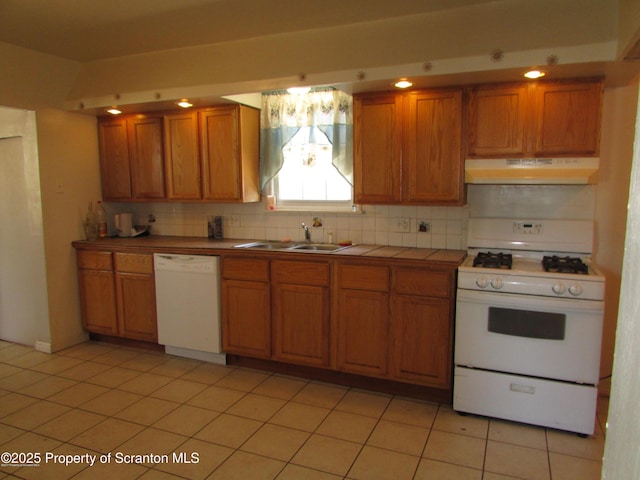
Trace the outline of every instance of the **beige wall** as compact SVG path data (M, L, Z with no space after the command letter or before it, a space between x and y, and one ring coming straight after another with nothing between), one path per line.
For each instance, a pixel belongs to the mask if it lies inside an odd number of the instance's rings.
M609 375L612 370L613 356L618 310L618 301L623 262L629 183L635 131L634 127L638 97L638 80L636 79L630 86L606 89L603 110L601 144L601 164L596 203L596 229L594 249L596 253L596 262L606 277L605 308L605 318L603 336L601 368L601 376ZM601 382L600 393L608 393L610 386L610 380Z
M84 237L81 221L87 210L89 201L95 202L101 198L96 118L54 110L41 110L36 113L42 199L50 327L52 352L86 339L86 333L82 330L79 303L75 254L70 242Z
M42 207L41 200L35 113L30 111L0 107L0 338L45 350L50 341L49 312L48 313L45 255L44 249Z
M39 107L46 106L62 108L72 86L80 69L80 64L49 55L45 55L37 52L0 42L0 65L2 65L2 75L0 75L0 105L34 110Z
M637 0L619 0L619 7L618 38L619 42L618 49L618 54L620 58L624 57L628 51L636 42L640 41L640 2Z

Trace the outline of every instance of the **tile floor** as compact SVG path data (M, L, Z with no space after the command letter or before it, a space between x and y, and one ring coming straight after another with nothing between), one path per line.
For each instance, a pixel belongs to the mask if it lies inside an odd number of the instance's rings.
M606 413L606 398L601 402L596 434L586 439L564 432L471 416L459 416L447 406L246 369L212 364L94 342L88 342L51 355L0 340L0 452L38 452L41 456L40 466L8 465L3 455L0 478L83 480L87 479L198 480L308 479L417 480L599 479L604 442L602 427ZM20 464L28 458L15 458ZM68 466L59 462L70 459Z

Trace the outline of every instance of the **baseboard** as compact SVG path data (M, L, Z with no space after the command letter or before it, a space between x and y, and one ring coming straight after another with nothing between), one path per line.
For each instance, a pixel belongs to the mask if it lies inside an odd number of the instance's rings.
M48 354L52 353L52 349L51 344L52 343L40 341L36 341L35 344L35 350L45 353L49 353Z
M174 346L165 346L165 351L167 354L181 357L204 361L217 364L226 365L227 363L226 358L226 354L222 353L215 353L198 351Z

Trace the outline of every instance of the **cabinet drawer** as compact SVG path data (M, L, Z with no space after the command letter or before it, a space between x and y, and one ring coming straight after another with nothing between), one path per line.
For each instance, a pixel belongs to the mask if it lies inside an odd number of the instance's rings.
M343 264L339 265L338 280L340 288L358 290L378 291L387 292L389 289L389 270L387 267L360 265L347 265Z
M396 269L394 273L393 284L393 291L398 294L415 295L437 297L448 297L451 291L452 273L447 271L434 271L418 269Z
M307 261L272 261L271 279L275 283L300 284L309 285L328 286L329 282L329 267L328 263L313 262Z
M100 270L113 270L112 252L91 251L79 250L77 252L77 260L78 268Z
M115 263L116 271L121 272L147 274L153 274L153 256L149 254L139 254L117 253L115 255Z
M248 258L234 258L222 257L222 276L227 279L248 280L266 282L269 280L269 264L268 260Z

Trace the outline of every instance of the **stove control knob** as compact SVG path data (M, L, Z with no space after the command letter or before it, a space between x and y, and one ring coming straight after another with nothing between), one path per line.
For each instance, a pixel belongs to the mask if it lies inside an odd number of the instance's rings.
M502 288L503 286L503 282L501 278L497 277L491 281L491 285L493 288L498 290Z
M565 285L562 283L557 283L552 286L552 288L553 292L558 295L561 295L565 293L566 289Z
M580 296L583 292L583 288L578 284L574 284L569 287L569 293L573 296Z
M487 287L489 282L488 281L486 277L480 277L476 279L476 282L475 282L478 287L483 289Z

